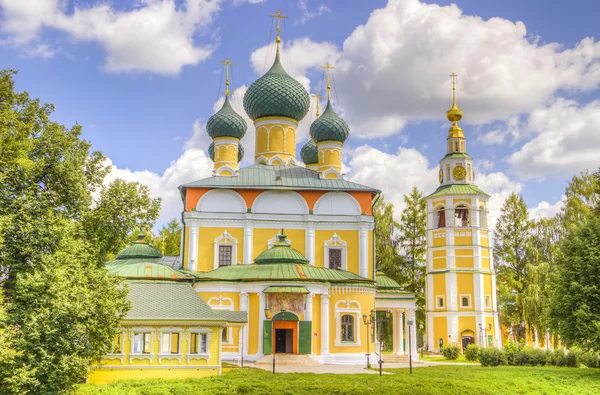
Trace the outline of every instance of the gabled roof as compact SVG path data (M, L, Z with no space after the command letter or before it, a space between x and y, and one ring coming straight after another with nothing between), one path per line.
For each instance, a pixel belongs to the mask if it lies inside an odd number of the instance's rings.
M128 299L132 302L132 306L124 320L159 320L214 321L247 322L247 312L215 311L210 308L189 283L150 281L128 281L127 285L129 290Z
M484 192L475 185L469 184L455 184L451 185L441 186L433 193L426 197L444 196L449 195L482 195L487 197L491 196Z
M318 173L296 165L277 166L271 165L252 165L239 170L237 176L233 177L212 177L206 178L180 186L180 190L191 187L240 189L265 189L326 190L349 191L366 191L375 193L380 192L376 189L341 179L320 179Z

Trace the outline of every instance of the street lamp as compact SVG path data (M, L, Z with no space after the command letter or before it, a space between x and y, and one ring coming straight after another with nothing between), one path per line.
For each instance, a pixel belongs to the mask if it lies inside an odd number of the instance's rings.
M369 315L363 314L363 322L367 327L367 355L366 353L367 359L367 369L371 368L370 359L369 344L371 339L370 332L370 326L375 323L374 322L374 310L372 310Z
M412 348L411 327L414 323L415 322L411 319L408 319L407 322L408 327L409 327L408 331L409 343L409 366L410 374L412 374Z
M382 335L382 331L383 323L387 322L389 319L391 313L392 312L388 310L384 312L384 316L382 317L376 318L376 322L378 330L379 350L379 375L382 376L382 363L383 365L382 346L383 342Z

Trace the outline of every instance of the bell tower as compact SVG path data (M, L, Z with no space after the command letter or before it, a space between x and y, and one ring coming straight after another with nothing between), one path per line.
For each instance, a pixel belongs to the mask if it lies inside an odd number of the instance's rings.
M452 106L447 112L447 118L452 124L447 135L447 154L440 160L439 177L440 185L435 192L427 197L427 214L428 236L426 287L427 325L427 341L429 350L439 351L441 347L454 344L464 349L470 342L483 347L501 347L501 336L497 310L496 289L491 238L487 217L488 213L487 206L489 195L480 190L475 184L475 175L472 158L466 151L466 139L458 123L464 114L457 106L456 83L456 74L452 72Z

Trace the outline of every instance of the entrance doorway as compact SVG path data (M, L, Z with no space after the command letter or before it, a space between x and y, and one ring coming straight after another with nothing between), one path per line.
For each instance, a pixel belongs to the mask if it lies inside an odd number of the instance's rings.
M462 346L463 350L465 350L469 344L474 344L474 337L472 336L464 336L463 334L462 339Z
M293 329L275 329L275 353L293 353Z

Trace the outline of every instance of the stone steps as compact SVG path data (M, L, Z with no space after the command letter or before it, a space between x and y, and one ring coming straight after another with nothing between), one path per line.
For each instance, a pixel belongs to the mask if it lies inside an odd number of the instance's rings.
M383 355L383 359L384 363L407 363L409 362L408 355L385 354L384 354Z
M276 354L275 357L276 361L276 365L321 365L315 361L308 355L282 354ZM257 365L272 365L273 361L273 355L267 355L254 363Z

